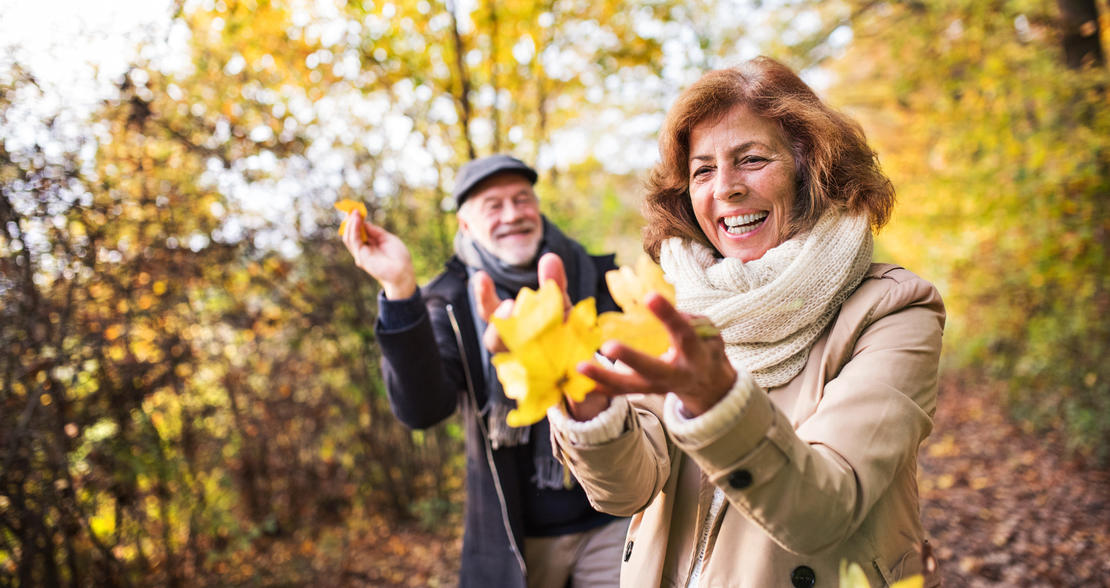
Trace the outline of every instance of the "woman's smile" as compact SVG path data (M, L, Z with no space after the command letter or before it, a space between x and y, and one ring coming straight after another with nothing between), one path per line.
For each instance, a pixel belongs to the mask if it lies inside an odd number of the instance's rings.
M747 236L761 228L769 214L765 211L754 213L750 213L724 217L721 222L725 231L730 234L738 237Z

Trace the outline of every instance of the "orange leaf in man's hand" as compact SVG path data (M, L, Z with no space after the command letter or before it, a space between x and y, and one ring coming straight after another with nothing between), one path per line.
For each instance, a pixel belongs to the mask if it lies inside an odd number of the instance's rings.
M365 219L368 213L365 204L349 199L343 199L335 203L336 209L348 216L353 209L359 212L361 219ZM345 217L340 226L338 231L341 238L345 231L348 221ZM364 228L360 226L359 231L360 240L364 242L367 241L367 236Z

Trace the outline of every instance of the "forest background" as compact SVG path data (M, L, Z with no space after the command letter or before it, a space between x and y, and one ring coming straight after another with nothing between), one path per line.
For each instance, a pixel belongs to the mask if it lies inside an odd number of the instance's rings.
M455 226L448 196L458 165L474 157L505 150L537 165L543 211L594 252L615 251L624 265L638 257L642 179L656 157L655 137L669 102L702 72L765 53L798 68L828 101L861 121L900 197L894 220L878 239L877 258L905 265L938 285L949 309L943 370L1004 407L1019 430L1056 437L1068 460L1103 469L1110 458L1110 97L1105 53L1110 7L1097 0L810 1L440 0L180 0L166 4L163 27L128 50L126 70L101 76L111 89L87 113L68 110L15 47L0 37L0 421L0 586L329 584L356 559L430 548L404 542L408 528L456 541L462 489L461 429L455 421L425 432L407 431L391 417L381 384L374 335L376 284L354 266L336 234L338 198L363 200L374 220L406 238L424 280L450 255ZM387 570L375 577L382 583L405 583ZM371 535L380 553L359 549Z

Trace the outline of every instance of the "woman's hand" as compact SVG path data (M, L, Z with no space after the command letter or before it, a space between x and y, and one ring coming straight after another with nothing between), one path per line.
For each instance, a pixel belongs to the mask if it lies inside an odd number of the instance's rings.
M670 334L672 345L660 358L646 355L616 341L608 341L602 345L601 353L613 361L619 361L630 369L622 373L592 364L580 364L579 371L597 382L596 392L609 396L634 393L645 394L662 394L673 392L679 397L688 416L697 416L708 410L726 395L736 381L737 373L728 360L725 352L724 343L716 329L704 329L707 321L681 313L662 296L651 293L645 300L646 307L660 319Z

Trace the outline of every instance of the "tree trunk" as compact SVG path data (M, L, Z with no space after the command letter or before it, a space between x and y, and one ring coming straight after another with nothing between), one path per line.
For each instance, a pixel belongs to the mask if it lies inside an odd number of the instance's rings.
M1105 65L1105 57L1100 40L1098 7L1095 0L1056 0L1061 13L1061 26L1062 40L1067 66L1072 69L1079 69L1090 66L1101 67Z
M454 2L448 2L447 7L451 20L451 30L454 42L456 74L459 79L459 93L456 97L460 116L460 122L468 153L468 160L476 159L476 151L470 135L470 122L472 111L469 96L471 87L469 75L465 63L465 49L455 12L457 8Z
M493 130L492 135L492 150L495 154L501 151L501 125L499 107L499 97L498 72L499 62L498 58L499 28L496 0L489 0L490 32L490 46L489 69L490 84L493 90L494 98L490 116Z

